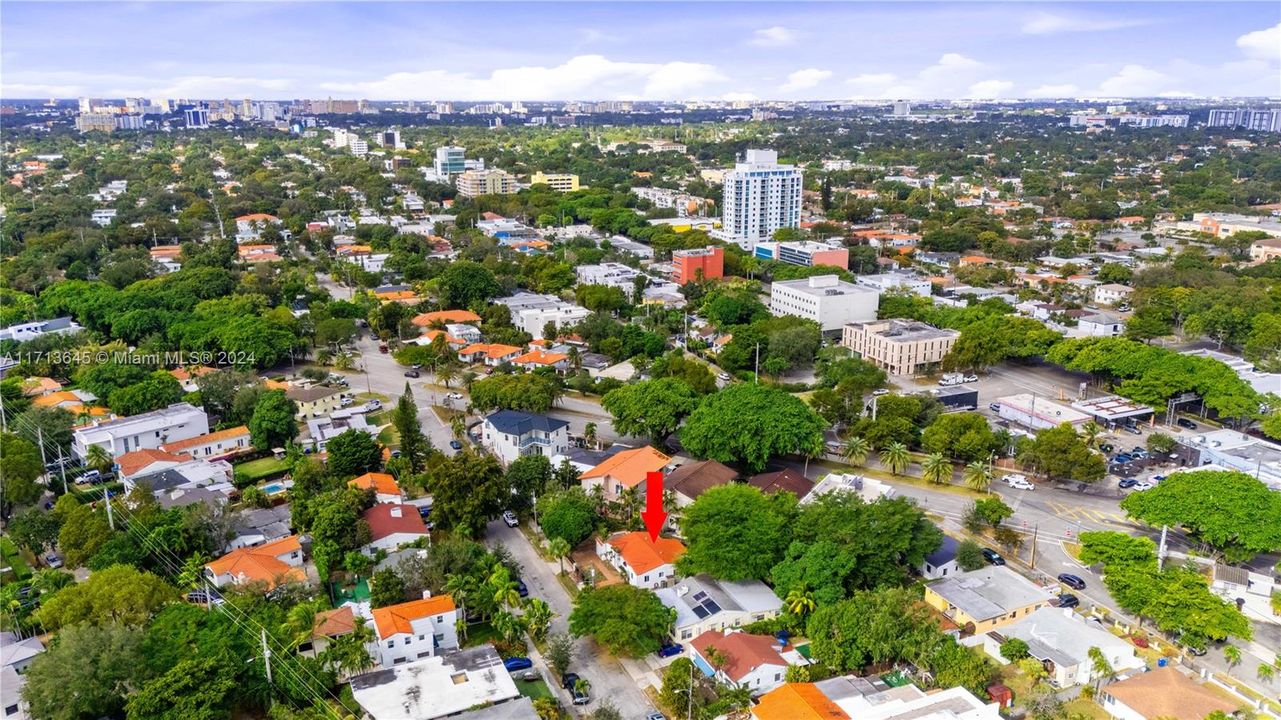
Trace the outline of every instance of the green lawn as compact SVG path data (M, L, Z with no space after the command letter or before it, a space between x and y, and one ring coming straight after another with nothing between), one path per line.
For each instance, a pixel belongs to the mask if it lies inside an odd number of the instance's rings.
M533 700L540 698L555 698L547 683L541 679L530 681L521 680L517 677L515 680L518 691L521 695L529 698Z
M477 624L468 626L466 630L466 639L463 644L468 647L491 643L498 639L498 634L488 622L482 622Z
M234 467L235 476L243 482L251 483L282 474L289 470L289 466L286 460L270 456L239 464Z
M0 536L0 555L3 559L3 565L12 569L14 579L20 581L31 577L32 572L16 546L8 536Z

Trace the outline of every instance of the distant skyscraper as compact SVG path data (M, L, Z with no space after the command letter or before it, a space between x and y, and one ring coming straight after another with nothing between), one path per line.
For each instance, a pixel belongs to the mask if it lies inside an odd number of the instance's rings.
M1269 132L1281 132L1281 109L1259 109L1238 108L1234 109L1215 109L1210 111L1207 122L1209 127L1230 127Z
M209 127L209 121L208 110L201 108L193 108L185 111L186 126L191 129L204 129Z
M90 98L82 97L78 99L78 111L83 114L92 112L94 101Z
M777 164L777 152L772 150L748 149L745 154L745 159L724 175L722 228L714 233L721 239L734 242L749 251L753 250L757 242L770 240L777 229L799 227L802 198L803 172L794 166Z
M394 128L390 128L380 134L378 139L381 146L393 149L403 149L405 146L401 139L399 130Z
M905 101L898 101L894 103L892 112L894 117L906 117L911 115L911 107L909 102Z

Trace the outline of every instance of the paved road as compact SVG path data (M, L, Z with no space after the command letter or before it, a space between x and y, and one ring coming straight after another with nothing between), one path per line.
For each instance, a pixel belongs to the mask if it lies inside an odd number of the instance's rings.
M570 668L591 683L592 703L581 708L584 715L599 704L602 698L609 698L627 720L641 720L652 708L646 697L617 660L604 653L591 641L585 638L577 640L575 659ZM502 521L494 521L487 526L486 543L491 547L500 542L506 546L523 568L521 576L533 596L544 599L555 613L551 626L551 632L568 632L567 620L573 606L568 593L556 578L556 565L543 561L520 530L507 527ZM556 688L563 707L571 707L569 695L562 689ZM548 669L546 675L552 678L552 671Z

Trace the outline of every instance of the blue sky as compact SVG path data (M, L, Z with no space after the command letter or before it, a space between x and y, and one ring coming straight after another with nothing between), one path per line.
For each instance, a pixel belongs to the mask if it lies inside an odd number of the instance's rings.
M1013 3L730 3L726 2L538 3L288 2L282 3L6 2L0 8L0 97L96 96L421 99L493 100L632 99L848 99L1281 95L1281 3Z

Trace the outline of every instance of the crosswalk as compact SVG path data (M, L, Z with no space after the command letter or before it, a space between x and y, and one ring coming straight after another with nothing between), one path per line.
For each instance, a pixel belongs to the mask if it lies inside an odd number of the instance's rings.
M1123 513L1069 505L1065 503L1054 501L1046 501L1047 508L1052 512L1054 516L1071 522L1090 523L1105 525L1128 525L1129 521Z

